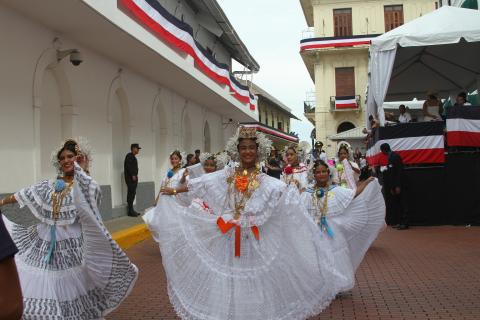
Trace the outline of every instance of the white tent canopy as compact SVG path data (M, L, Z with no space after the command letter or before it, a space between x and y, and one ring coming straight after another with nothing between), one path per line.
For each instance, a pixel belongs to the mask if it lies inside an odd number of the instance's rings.
M384 101L405 100L410 100L414 98L424 98L427 91L432 90L444 97L465 90L472 90L480 86L480 11L446 6L441 8L392 30L372 40L370 50L369 81L366 118L372 114L378 116L381 126L385 120L382 106Z

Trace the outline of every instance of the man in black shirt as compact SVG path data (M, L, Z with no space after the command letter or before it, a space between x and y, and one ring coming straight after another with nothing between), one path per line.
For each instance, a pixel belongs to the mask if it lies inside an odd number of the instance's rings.
M405 185L403 177L403 163L401 157L396 153L392 151L388 143L384 143L380 147L382 153L388 156L388 165L385 171L383 171L383 179L385 198L387 209L390 213L391 221L387 221L394 225L398 230L403 230L408 229L408 219L405 201L404 189Z
M275 148L272 145L272 148L270 156L266 164L266 171L267 175L268 175L275 178L280 179L281 173L282 173L282 169L278 160L277 152Z
M23 311L23 300L17 271L15 263L14 256L18 251L8 232L5 227L1 213L0 214L0 319L20 319Z
M141 149L138 143L133 143L135 144L131 144L131 152L126 155L124 163L124 171L125 181L127 185L127 196L128 212L128 216L135 217L141 215L133 209L133 204L136 194L136 190L138 183L138 163L136 157L140 150Z

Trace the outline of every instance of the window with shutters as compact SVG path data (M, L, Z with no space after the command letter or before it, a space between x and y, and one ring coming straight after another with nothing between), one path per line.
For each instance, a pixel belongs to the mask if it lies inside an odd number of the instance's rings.
M354 96L355 94L355 75L353 67L348 67L344 68L335 68L335 75L336 95L337 97Z
M346 36L351 36L353 35L352 28L352 10L353 9L350 8L346 9L335 9L333 10L334 24L334 35L335 37Z
M391 30L404 24L404 23L403 5L389 5L384 7L385 28L385 32L387 32Z

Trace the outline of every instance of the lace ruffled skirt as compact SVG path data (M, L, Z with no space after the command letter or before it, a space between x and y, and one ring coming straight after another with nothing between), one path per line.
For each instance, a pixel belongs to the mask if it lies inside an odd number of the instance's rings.
M281 198L273 215L258 228L258 238L252 228L232 228L224 233L219 229L218 216L193 205L186 208L173 201L160 201L155 210L155 227L149 225L159 243L164 267L167 277L170 300L178 314L184 319L219 319L223 320L246 319L304 319L323 310L337 294L336 278L331 252L326 244L325 251L318 251L314 243L314 238L318 236L318 229L308 216L290 204ZM326 240L316 239L321 242Z
M74 223L55 227L55 245L52 247L52 225L42 222L29 228L14 223L3 217L4 221L20 252L15 257L24 299L24 312L23 319L70 319L101 319L120 304L134 286L138 272L136 266L131 263L124 253L112 239L99 217L93 212L78 188L76 192L75 206L78 215Z

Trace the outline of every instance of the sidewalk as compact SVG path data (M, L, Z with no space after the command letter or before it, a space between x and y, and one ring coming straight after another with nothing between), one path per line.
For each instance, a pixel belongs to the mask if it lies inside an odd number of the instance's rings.
M145 224L141 216L137 217L132 217L127 216L123 217L117 218L110 220L104 222L106 227L112 235L112 237L119 245L124 250L129 248L142 241L150 238L151 237L150 233Z

